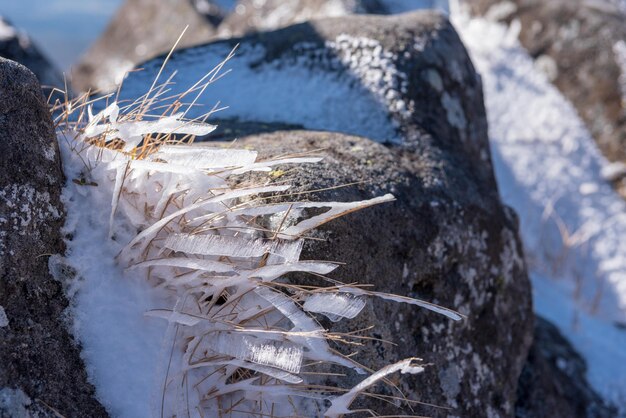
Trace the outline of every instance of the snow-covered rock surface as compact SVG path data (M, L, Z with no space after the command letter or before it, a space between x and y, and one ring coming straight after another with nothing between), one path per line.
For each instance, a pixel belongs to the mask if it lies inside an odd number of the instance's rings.
M471 158L484 163L476 165L484 179L492 179L490 158L486 146L484 107L477 104L482 102L482 89L465 51L452 27L439 13L429 12L388 17L380 16L353 16L348 18L326 19L240 39L216 42L174 53L163 72L164 80L175 72L175 80L168 87L173 95L194 86L195 90L187 95L192 100L201 92L202 102L228 108L215 113L212 117L250 122L259 121L266 123L277 122L292 124L309 129L328 130L361 135L380 142L402 143L409 147L414 146L419 136L425 132L452 142L460 140ZM143 71L134 72L127 78L121 93L122 100L136 97L150 87L163 62L162 57L142 64ZM241 43L235 56L223 66L229 73L207 86L194 84L225 58L237 43ZM201 116L212 108L197 106L187 114Z
M321 158L307 155L255 161L258 153L245 149L168 145L138 159L122 151L136 144L129 125L156 133L196 132L203 135L214 129L212 125L179 121L176 128L167 116L153 122L128 120L114 103L90 120L80 131L62 131L59 136L68 181L62 196L68 212L65 232L68 238L67 258L51 257L50 268L72 299L73 332L83 345L83 355L100 399L112 415L126 417L181 414L200 417L222 411L225 405L237 405L236 409L227 408L224 414L235 417L254 415L292 416L297 415L335 417L346 412L359 393L394 371L411 374L424 372L414 355L387 364L373 372L343 351L341 341L352 339L349 327L339 334L321 327L318 313L334 321L355 318L372 298L425 308L458 322L463 316L451 310L409 297L375 292L358 284L348 285L330 278L331 286L313 286L283 280L284 273L307 272L322 277L339 267L337 263L318 261L299 262L305 233L346 213L395 200L391 194L358 201L266 203L258 194L284 192L291 187L281 179L272 184L271 167L320 162ZM520 309L530 313L528 284L522 264L513 267L499 258L491 270L501 268L510 287L525 290L526 302ZM336 376L330 386L316 386L308 375L324 375L330 363L362 376L355 384ZM496 379L488 365L480 364L485 377L475 382L477 390L488 394ZM509 227L493 188L490 203L480 203L500 217L503 230ZM267 173L253 185L236 183L235 178L256 171ZM88 143L95 135L103 143L126 142L117 152ZM524 355L512 358L513 370L520 368ZM510 327L500 333L509 342ZM479 351L487 356L492 351L480 346ZM527 344L528 340L516 330L515 335ZM467 251L488 251L469 245ZM506 246L505 257L515 257ZM496 366L509 371L502 360ZM508 291L518 300L521 292ZM169 321L166 327L154 320ZM330 401L330 407L323 405L322 399ZM516 315L500 320L517 320ZM448 293L447 301L457 298Z
M626 206L601 175L606 164L572 106L561 96L518 43L516 27L509 30L494 23L455 15L454 22L467 45L484 84L494 166L503 200L517 210L533 280L536 311L560 327L589 363L588 377L601 394L618 405L625 405L626 333L614 324L626 323L626 246L621 245L626 235ZM203 100L231 106L219 113L219 117L251 121L291 123L310 129L324 129L366 136L381 142L392 142L415 148L433 139L406 121L416 118L427 129L441 129L425 123L433 117L410 100L424 92L437 95L435 114L445 113L448 129L434 132L435 139L443 141L451 135L466 147L477 169L491 172L490 156L480 152L483 143L467 136L481 129L470 125L480 119L468 98L449 91L457 83L474 88L481 85L468 79L465 64L454 59L454 53L442 53L443 66L419 74L420 83L412 84L403 73L408 65L383 42L370 36L337 34L315 42L289 42L290 51L262 42L241 45L238 55L226 65L234 72L204 88ZM87 269L84 273L90 289L78 294L77 332L86 342L85 356L105 402L121 402L113 408L132 417L149 403L145 395L153 378L144 372L127 382L117 382L128 369L107 366L107 362L127 354L138 370L148 370L147 366L156 356L154 342L163 329L154 318L139 318L138 314L154 306L153 291L144 287L127 288L123 278L105 263L101 272ZM164 74L164 78L179 69L171 93L181 93L229 55L233 43L223 42L175 53ZM133 74L124 87L122 98L137 98L149 87L162 61L147 62L145 72ZM95 317L79 307L90 306L109 293L119 302L120 310L97 312ZM106 328L98 328L99 318L106 318L105 324L115 323L130 315L137 319L108 337ZM108 232L103 220L83 215L75 224L95 225L98 236L106 241ZM388 0L389 11L403 11L416 8L417 2ZM92 247L78 234L84 248L76 248L76 254L83 254L86 262L95 262ZM433 53L416 35L410 39L412 51ZM124 344L128 337L146 341L147 345L133 344L130 352ZM109 257L122 248L113 241L104 248ZM95 196L89 205L99 205L111 196ZM188 116L200 116L208 109L193 109ZM143 403L132 404L130 396L143 396ZM455 400L457 383L452 382L450 399ZM101 345L111 351L104 353L89 349ZM68 184L77 193L86 185ZM139 325L147 334L132 334ZM415 92L420 84L431 90ZM445 381L454 370L446 368ZM114 279L104 284L104 274ZM476 368L485 370L478 358ZM481 95L475 91L468 96Z

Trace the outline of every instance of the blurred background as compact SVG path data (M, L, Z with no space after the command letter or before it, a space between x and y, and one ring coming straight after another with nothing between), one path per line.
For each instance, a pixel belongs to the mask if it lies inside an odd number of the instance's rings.
M67 71L97 38L103 31L116 10L121 4L123 0L21 0L17 1L3 0L0 4L0 14L9 19L17 27L28 33L41 49L44 54L62 71Z

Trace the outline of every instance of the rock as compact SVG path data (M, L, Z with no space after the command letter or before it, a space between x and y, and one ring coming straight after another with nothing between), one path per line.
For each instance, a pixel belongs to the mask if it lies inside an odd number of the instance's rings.
M497 0L480 0L467 3L474 13L486 16L509 23L516 19L521 23L520 40L522 44L537 61L539 68L544 69L559 89L574 105L603 152L612 161L626 161L626 53L626 10L618 7L619 3L563 0L552 1L528 0L501 1Z
M537 317L535 321L534 341L529 353L528 359L521 374L518 389L518 398L515 407L517 418L547 417L582 417L607 418L617 416L617 411L612 406L606 405L602 398L592 389L586 378L586 364L584 360L561 334L555 326L541 317Z
M121 81L126 72L139 62L169 51L188 24L189 28L180 42L180 48L205 42L212 38L215 32L215 27L207 17L194 8L190 0L126 0L117 12L102 36L94 43L81 59L72 75L73 86L78 91L86 91L90 89L110 90ZM212 10L207 10L208 15L214 16ZM221 17L213 16L219 20Z
M532 315L530 290L517 231L516 217L511 210L502 206L496 189L481 178L461 143L454 145L426 134L421 137L415 150L378 144L368 139L331 132L281 131L238 139L238 145L264 151L263 155L280 155L315 150L326 157L322 163L309 165L302 169L285 171L279 181L296 185L295 192L321 189L325 191L304 196L313 200L344 201L361 200L391 192L397 197L397 201L361 211L333 221L312 235L319 240L308 240L301 259L324 259L347 263L332 277L341 281L373 284L377 291L417 297L456 309L469 317L459 323L415 307L374 299L356 319L335 324L324 323L334 331L345 332L374 326L369 335L399 344L395 346L375 341L364 341L364 346L354 348L359 362L375 369L405 357L418 356L430 365L424 373L415 377L394 376L392 380L412 400L438 406L414 405L414 411L375 401L358 404L363 408L371 408L383 415L470 416L513 416L518 378L532 338ZM399 395L388 387L378 387L386 395ZM341 188L326 189L355 182L359 184ZM351 376L351 384L361 380L362 376ZM332 378L324 383L333 385ZM292 280L306 280L297 276Z
M86 410L93 417L107 416L104 409L94 398L94 389L88 382L78 349L64 325L63 313L68 304L60 284L53 279L48 270L48 256L65 251L60 231L64 218L60 195L64 181L51 117L35 75L23 66L12 61L0 58L0 129L2 141L0 156L0 273L0 304L6 316L0 329L0 416L14 416L15 411L28 410L28 416L84 416Z
M367 13L374 14L383 13L387 11L382 1L378 0L294 0L286 2L279 0L268 0L261 2L253 0L240 0L234 11L227 16L219 27L218 32L221 37L240 36L258 31L271 30L318 18L345 16L357 13Z
M298 125L308 129L329 130L365 136L381 142L394 142L410 148L422 141L426 132L446 146L462 146L481 178L495 189L489 150L481 83L462 44L453 28L443 15L433 12L416 12L397 16L353 16L312 21L275 31L207 44L174 53L160 78L165 80L177 70L171 90L172 94L183 92L204 76L208 70L226 58L234 46L239 44L237 55L224 66L232 72L209 85L199 102L216 101L229 108L216 114L222 119L235 118L239 121ZM121 93L121 99L137 98L149 90L163 62L163 56L140 65L145 70L131 73L125 83ZM189 111L188 116L200 116L210 109L197 107Z
M28 35L14 27L8 20L0 15L0 57L15 61L29 68L37 77L39 81L44 87L44 92L49 92L51 87L64 88L64 80L62 75L54 66L39 50Z
M296 192L363 181L355 187L328 190L313 197L328 200L360 200L391 191L399 201L373 208L339 219L317 233L327 241L310 243L304 258L350 262L335 276L341 280L374 283L380 291L416 296L459 310L469 318L460 324L411 307L376 301L360 318L350 323L350 330L375 325L375 337L400 343L397 347L369 341L360 352L361 360L375 369L406 356L420 356L433 366L415 379L394 379L412 399L452 409L415 405L418 414L433 416L514 416L517 382L532 339L531 293L518 238L515 214L500 203L491 163L480 79L454 29L441 14L428 11L396 16L353 16L313 21L278 30L192 48L173 54L161 79L178 72L172 94L184 91L228 55L234 45L240 43L238 54L225 66L233 71L208 87L205 95L231 107L217 115L223 119L246 123L247 130L240 131L238 146L250 146L274 155L322 148L327 158L322 164L284 173L282 179L298 186ZM141 65L146 70L130 74L121 93L122 99L140 96L149 88L163 63L162 57ZM383 414L414 413L379 403L374 408ZM241 138L261 125L274 133ZM332 131L326 133L291 130L295 126ZM188 116L201 116L208 109L191 109Z

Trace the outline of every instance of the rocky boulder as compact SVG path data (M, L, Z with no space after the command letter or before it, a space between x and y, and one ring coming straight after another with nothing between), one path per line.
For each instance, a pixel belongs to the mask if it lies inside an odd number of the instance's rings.
M444 16L435 12L416 12L397 16L367 16L361 15L312 21L275 31L215 42L174 53L160 78L163 82L176 70L175 84L171 86L171 94L182 93L204 76L208 70L225 59L235 46L239 45L236 55L223 67L231 72L208 86L199 101L211 104L214 100L229 108L216 114L215 118L231 121L262 124L273 123L295 125L308 129L329 130L365 136L380 142L400 144L408 149L417 147L427 133L446 147L463 147L478 176L496 192L489 150L481 83L457 34ZM121 99L140 97L149 89L162 65L164 56L141 64L142 70L130 74L121 93ZM210 108L195 107L186 114L191 117L204 115Z
M105 411L94 397L94 389L89 383L76 346L63 321L63 313L68 304L60 284L53 279L48 270L48 256L64 251L60 229L64 219L60 195L64 181L51 117L35 75L23 66L12 61L0 58L0 129L1 135L0 174L0 417L41 416L106 416Z
M386 146L364 138L329 132L286 131L241 138L238 143L274 155L316 150L326 157L324 161L301 170L287 170L279 180L298 186L295 191L326 190L305 196L313 200L345 201L365 199L392 192L398 201L358 212L332 222L318 231L305 247L303 259L328 259L345 263L333 277L342 281L372 284L379 291L421 298L455 309L467 316L462 322L453 322L444 317L409 306L382 300L373 302L354 320L329 325L332 330L346 332L374 326L369 335L398 345L369 340L356 349L356 359L374 369L406 357L418 356L429 365L424 373L415 377L394 377L393 382L414 402L413 409L367 399L354 408L370 408L384 415L467 416L513 416L518 380L532 337L532 316L530 289L517 232L516 215L500 203L497 189L483 179L461 143L451 145L428 134L418 137L415 149L409 150L400 146ZM398 395L392 388L380 386L383 395ZM352 384L363 378L354 375ZM335 187L355 183L359 185ZM324 383L332 385L332 378Z
M78 91L86 91L90 89L111 90L133 66L140 62L170 50L188 24L189 28L180 42L179 47L194 45L208 41L215 33L215 23L222 19L217 9L206 9L206 14L200 13L192 4L190 0L126 0L117 12L103 34L88 50L72 73L73 86Z
M64 88L64 80L62 75L54 66L39 50L28 35L14 27L8 20L0 15L0 57L15 61L29 68L37 77L39 81L44 87L44 91L49 91L51 87Z
M412 400L438 406L414 405L416 414L434 416L513 416L518 381L532 338L531 296L513 211L501 205L492 169L481 83L458 36L443 15L433 12L419 12L395 16L354 16L324 19L236 39L216 42L174 53L162 77L166 79L174 71L179 71L173 93L182 92L227 56L235 44L240 44L238 54L225 66L233 71L208 87L205 96L231 107L217 115L231 124L245 123L249 133L261 125L266 134L246 136L246 129L237 131L238 146L249 146L272 155L323 149L324 163L284 173L281 180L298 185L298 190L323 189L360 181L358 186L328 190L310 198L330 200L360 200L391 191L398 199L395 203L372 208L337 220L317 233L324 241L309 244L304 258L337 260L348 263L336 276L340 280L375 284L378 290L423 298L461 311L468 319L460 323L405 306L377 301L361 318L349 323L352 330L374 325L375 337L399 343L395 346L370 341L359 351L361 360L375 369L403 357L418 356L433 366L417 378L394 380ZM141 65L146 70L132 74L125 82L122 98L137 97L149 88L164 59L160 58ZM366 405L384 414L414 414L408 409L402 410L380 402ZM296 126L335 132L293 131ZM191 109L188 115L199 116L207 110Z
M525 0L504 1L496 0L480 0L467 2L474 13L508 23L517 20L521 23L519 38L522 44L536 60L537 67L545 72L560 90L574 105L603 152L610 160L626 162L626 24L626 9L620 7L620 2L594 2L582 0L559 0L555 1ZM626 182L623 175L613 180L621 183L621 192L626 197Z

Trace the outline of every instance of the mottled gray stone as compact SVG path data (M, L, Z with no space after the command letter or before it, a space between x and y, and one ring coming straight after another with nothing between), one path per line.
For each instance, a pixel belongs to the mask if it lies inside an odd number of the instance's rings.
M179 80L198 80L206 73L208 65L214 65L238 43L241 62L236 58L232 60L233 73L240 70L236 65L247 65L251 73L251 83L266 84L275 79L278 86L282 77L289 77L297 70L320 79L337 80L360 92L362 102L375 99L383 109L386 124L394 131L393 135L374 137L371 131L355 132L346 129L341 132L365 135L382 142L399 141L408 149L414 148L428 133L446 147L464 147L464 158L471 160L476 174L493 189L497 188L493 176L481 82L463 45L453 27L444 16L436 12L424 11L393 16L358 15L307 22L279 30L220 41L182 50L173 54L162 77L166 78L175 70ZM125 83L121 97L137 97L150 87L164 60L163 56L139 65L144 71L132 73ZM296 103L314 99L303 95L296 89L281 92L286 101L276 104L276 113L287 112ZM352 118L366 122L369 115L358 114L358 103L345 102L345 106L355 108ZM261 56L248 63L245 58L247 53L256 57L261 50ZM217 82L230 87L227 75ZM327 115L329 124L342 125L332 120L336 115ZM228 110L236 114L238 104L234 103ZM295 120L285 121L291 125L305 123ZM369 85L364 85L371 79L377 80ZM333 130L329 125L318 128ZM232 90L241 88L233 83Z
M363 210L333 221L312 235L324 241L307 240L302 259L331 260L345 263L333 277L342 281L374 284L376 290L420 298L455 309L466 315L466 320L455 322L436 314L411 306L376 299L354 320L336 323L322 322L333 331L349 331L374 326L369 335L399 344L395 346L366 340L363 347L357 348L357 360L375 369L402 358L418 355L429 365L425 373L415 376L394 376L391 380L406 393L409 399L439 406L414 405L415 412L380 402L357 403L355 407L370 407L383 415L410 414L440 417L455 416L492 416L513 416L518 379L532 339L531 295L514 213L502 205L496 189L480 177L461 144L454 146L426 134L418 142L417 150L408 150L399 146L385 146L366 139L332 132L286 131L241 138L237 144L260 150L266 156L320 149L325 158L322 163L286 171L279 181L295 185L295 192L327 188L355 182L360 184L302 196L306 199L338 201L362 200L389 192L398 197L396 201ZM378 387L385 395L398 395L388 387ZM350 383L355 383L363 377L349 376ZM312 280L294 275L293 280Z
M61 318L68 303L58 282L49 275L47 259L49 255L63 252L64 248L60 231L64 218L60 195L64 180L52 121L36 77L25 67L12 61L0 58L0 302L6 314L9 325L0 328L0 416L10 416L13 410L24 408L33 416L56 416L55 411L64 416L106 416L103 407L95 400L93 387L89 384L79 353Z

